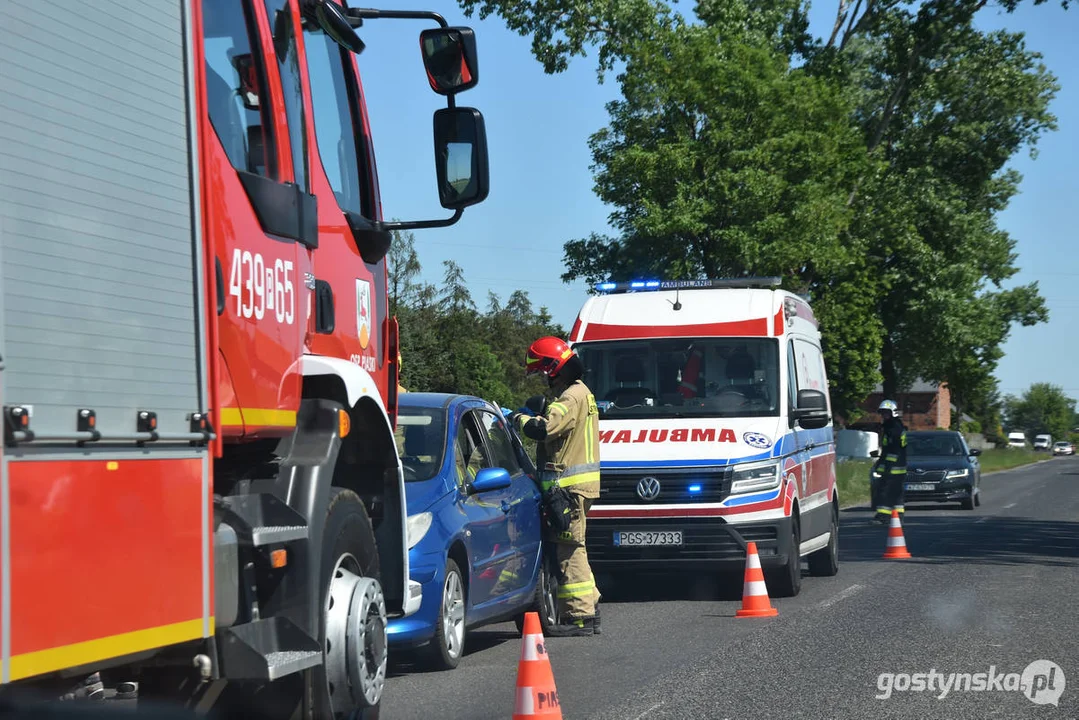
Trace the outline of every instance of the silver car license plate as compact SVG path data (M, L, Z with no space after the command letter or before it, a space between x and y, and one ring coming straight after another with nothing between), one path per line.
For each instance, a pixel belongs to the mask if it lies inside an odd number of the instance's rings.
M615 546L680 546L684 543L682 531L615 531L613 541Z
M906 484L905 489L909 491L931 491L936 487L932 484L926 483L909 483L911 484Z

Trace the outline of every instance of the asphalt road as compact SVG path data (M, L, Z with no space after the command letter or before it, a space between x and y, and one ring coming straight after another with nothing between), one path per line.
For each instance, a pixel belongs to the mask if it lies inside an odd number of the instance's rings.
M867 508L845 510L841 522L841 568L836 578L805 578L798 598L772 600L780 615L769 619L737 619L742 579L662 583L662 587L622 588L604 601L604 634L598 637L549 639L548 647L564 718L578 720L837 718L1079 718L1079 458L1063 458L984 477L981 508L963 512L956 506L915 506L907 512L903 528L912 560L882 561L886 530L869 526ZM466 656L454 672L421 672L405 661L394 662L383 702L382 719L506 720L513 712L520 639L511 623L478 630L468 636ZM1059 705L1037 704L1011 686L1032 662L1053 661ZM909 691L906 674L993 673L989 691L941 690L941 679L930 677L934 691ZM891 696L878 699L890 682L881 673L895 673ZM1053 698L1054 692L1034 693L1039 702Z

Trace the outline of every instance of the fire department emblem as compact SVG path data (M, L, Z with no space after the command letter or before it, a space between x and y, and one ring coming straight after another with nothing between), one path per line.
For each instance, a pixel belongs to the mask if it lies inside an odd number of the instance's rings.
M357 332L361 348L367 349L371 336L371 287L369 282L361 279L356 279L356 302Z

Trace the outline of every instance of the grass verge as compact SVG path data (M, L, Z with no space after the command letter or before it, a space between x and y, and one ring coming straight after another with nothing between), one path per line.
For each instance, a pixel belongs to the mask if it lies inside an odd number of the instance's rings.
M837 485L841 505L845 507L868 504L870 497L869 474L875 460L847 460L837 464Z
M1003 448L1001 449L993 449L984 451L978 458L983 474L991 472L1009 469L1037 462L1044 459L1049 459L1051 455L1045 452L1038 452L1028 449L1017 449Z

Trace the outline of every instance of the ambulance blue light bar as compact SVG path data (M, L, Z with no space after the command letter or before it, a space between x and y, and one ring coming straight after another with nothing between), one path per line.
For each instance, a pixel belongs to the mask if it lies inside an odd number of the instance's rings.
M719 288L738 289L763 288L774 288L780 286L782 281L781 277L744 277L740 278L724 278L689 280L636 280L625 282L605 282L597 284L595 288L599 293L619 293L661 290L701 289Z

